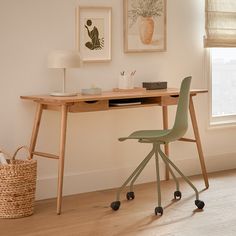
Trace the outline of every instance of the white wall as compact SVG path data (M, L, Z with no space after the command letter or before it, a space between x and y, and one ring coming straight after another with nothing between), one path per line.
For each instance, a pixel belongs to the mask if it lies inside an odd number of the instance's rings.
M203 46L204 24L204 0L197 1L181 0L168 0L167 11L167 52L128 54L123 53L123 0L83 0L79 1L71 0L0 0L0 104L1 108L0 125L0 147L12 152L20 145L29 143L35 108L35 104L20 100L19 95L42 94L59 89L61 72L48 69L46 64L48 52L55 49L73 49L75 44L75 8L78 4L89 6L112 6L112 61L108 63L97 63L85 64L83 68L69 71L69 87L78 90L95 84L105 90L110 90L117 86L117 79L120 71L124 69L137 69L136 80L136 85L140 86L142 81L150 81L167 80L170 87L179 86L182 78L189 75L193 76L192 88L207 88L207 78L204 78L204 51ZM118 137L127 135L134 130L160 128L162 123L160 108L143 108L104 112L97 112L74 114L69 114L67 140L64 194L70 194L114 187L118 186L149 150L151 146L130 141L122 143L117 142ZM207 130L208 108L208 96L203 94L198 96L195 100L200 132L208 170L211 171L236 167L236 147L235 143L236 133L234 129ZM41 151L57 153L59 142L59 128L60 122L58 112L44 112L37 149ZM56 195L56 187L57 165L56 161L38 158L38 177L37 198L48 198ZM171 153L176 162L189 174L195 174L200 172L198 159L195 144L179 143L171 144ZM140 178L140 182L153 181L155 177L154 167L150 164L144 175ZM171 120L173 120L174 108L171 108ZM191 126L188 133L192 137Z

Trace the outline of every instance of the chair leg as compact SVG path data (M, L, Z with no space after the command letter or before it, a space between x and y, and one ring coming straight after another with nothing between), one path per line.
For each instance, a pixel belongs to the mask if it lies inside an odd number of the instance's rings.
M118 190L116 196L116 201L112 202L111 205L110 205L113 210L118 210L120 206L120 200L119 202L120 196L120 194L122 191L126 186L139 171L144 168L143 165L144 167L151 158L155 152L154 147L153 148L151 151L139 165L128 178Z
M133 178L130 184L130 192L133 192L133 186L135 182L143 170L146 166L150 160L152 156L150 156L150 158L146 160L146 161L138 171L134 177Z
M177 178L172 169L164 157L163 159L161 155L161 157L162 159L166 166L166 167L170 173L174 180L176 185L176 191L174 193L174 198L179 200L180 198L181 200L182 195L180 191L179 190L179 182Z
M160 145L158 145L158 151L162 158L164 159L175 169L192 188L195 192L196 197L195 204L199 209L203 209L204 205L205 205L204 202L199 200L199 194L197 189L196 188L189 179L189 178L185 176L171 160L167 157L166 156L162 151L160 147Z
M156 148L155 147L156 151L155 149L155 154L156 170L157 186L158 202L158 207L155 208L155 214L158 215L162 215L163 213L163 209L161 205L161 193L160 178L160 173L159 162L159 158L158 153Z

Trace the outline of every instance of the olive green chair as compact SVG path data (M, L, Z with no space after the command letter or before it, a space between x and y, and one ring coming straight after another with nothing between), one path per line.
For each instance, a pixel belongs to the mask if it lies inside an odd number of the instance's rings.
M158 201L158 205L155 209L155 215L163 215L163 209L161 203L160 175L159 168L159 158L161 157L165 165L166 165L176 184L176 190L174 193L174 198L177 200L181 199L182 195L179 189L179 183L173 169L190 185L195 192L196 196L195 204L198 209L203 209L204 205L205 205L203 201L199 200L199 194L197 189L191 182L177 167L165 154L161 149L161 145L167 144L171 142L176 141L184 136L187 130L188 126L188 118L189 96L190 91L191 77L187 77L182 80L180 91L178 104L176 114L175 121L172 129L164 130L142 130L136 131L131 134L127 137L119 138L119 141L124 141L128 139L137 139L141 143L152 143L152 149L146 157L139 165L130 176L118 190L116 197L116 201L111 203L111 208L115 211L119 209L121 203L120 200L120 193L126 186L130 181L130 191L126 193L127 200L131 200L135 198L133 187L134 183L147 164L153 156L155 156L156 166L157 185Z

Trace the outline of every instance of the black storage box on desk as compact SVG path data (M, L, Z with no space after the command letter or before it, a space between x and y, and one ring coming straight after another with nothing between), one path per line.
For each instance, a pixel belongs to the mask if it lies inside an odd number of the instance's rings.
M143 82L142 85L143 83L143 88L146 88L148 90L153 90L162 89L166 89L167 87L167 82L165 81L160 81L158 82Z

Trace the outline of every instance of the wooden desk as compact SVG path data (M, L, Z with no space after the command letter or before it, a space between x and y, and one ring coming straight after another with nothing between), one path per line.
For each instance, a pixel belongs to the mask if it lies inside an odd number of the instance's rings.
M177 104L178 100L179 89L173 89L169 88L162 90L127 92L103 92L102 95L89 95L91 96L80 95L73 97L55 97L47 95L43 95L21 96L21 99L31 100L37 103L37 107L30 144L31 159L34 155L38 156L55 159L59 161L57 203L57 214L61 213L62 194L64 170L65 149L66 139L67 117L68 112L76 113L78 112L101 111L117 109L122 109L152 106L158 105L162 106L163 118L163 128L168 129L168 111L167 106ZM43 110L52 110L61 111L61 130L59 155L58 155L37 151L35 149L38 133ZM208 179L204 159L198 128L193 101L193 97L200 93L205 93L208 91L204 89L195 90L190 91L190 103L189 108L195 139L183 138L180 141L194 142L196 143L200 161L203 176L206 188L209 187ZM169 155L168 145L166 145L165 150L166 154ZM166 170L166 180L169 180L169 174ZM116 104L122 102L126 103L122 106Z

